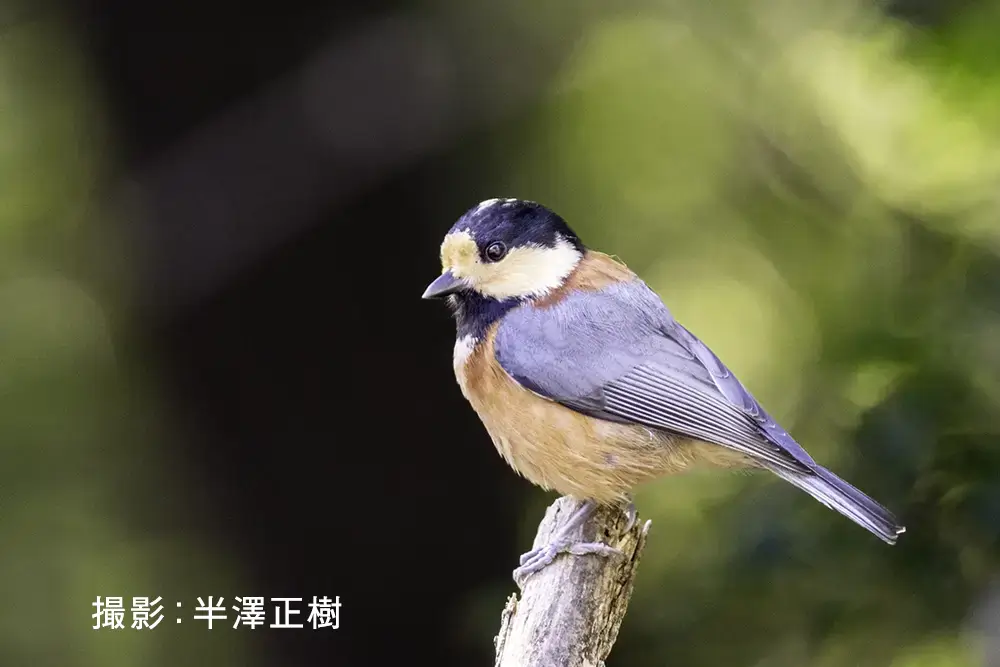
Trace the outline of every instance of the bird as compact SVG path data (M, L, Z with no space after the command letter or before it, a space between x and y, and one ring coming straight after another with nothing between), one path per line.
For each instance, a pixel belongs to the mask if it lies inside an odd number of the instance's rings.
M578 500L577 508L549 542L522 555L513 574L519 585L563 553L611 556L618 551L603 542L583 542L572 537L598 506L623 507L631 527L636 518L633 490L649 481L700 466L769 471L892 545L906 529L889 510L815 461L769 414L711 349L677 321L658 294L620 260L587 246L560 215L540 203L523 199L492 197L465 211L446 233L440 247L441 273L424 290L423 299L444 299L452 310L456 331L452 365L459 389L479 418L500 455L514 471L538 487Z

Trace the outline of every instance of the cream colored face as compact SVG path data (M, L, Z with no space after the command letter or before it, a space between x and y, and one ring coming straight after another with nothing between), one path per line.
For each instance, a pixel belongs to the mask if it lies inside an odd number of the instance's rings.
M474 290L485 296L501 299L516 297L538 297L558 288L577 265L583 256L567 239L559 238L554 246L528 245L510 248L505 256L497 262L484 262L480 257L479 250L475 240L469 231L458 231L446 236L441 247L442 270L450 271L457 278L464 280Z

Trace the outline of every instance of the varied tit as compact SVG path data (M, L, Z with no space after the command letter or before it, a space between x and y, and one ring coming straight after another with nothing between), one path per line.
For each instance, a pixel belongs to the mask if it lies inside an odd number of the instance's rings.
M537 203L514 199L490 199L467 211L448 232L440 248L443 273L426 288L423 298L448 298L458 324L453 366L461 391L479 416L500 454L515 470L536 485L584 501L560 534L545 546L523 555L514 575L518 582L549 564L559 552L610 554L615 550L601 543L573 544L569 536L599 504L620 504L635 521L631 492L640 483L699 464L769 470L892 545L905 529L888 510L820 465L776 423L713 352L675 319L657 295L627 267L605 254L587 248L559 215Z

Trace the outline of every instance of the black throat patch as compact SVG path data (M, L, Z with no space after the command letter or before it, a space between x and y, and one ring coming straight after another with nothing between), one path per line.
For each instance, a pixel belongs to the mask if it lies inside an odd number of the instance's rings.
M524 303L526 299L516 298L510 298L502 300L484 296L474 291L467 291L449 297L454 310L457 327L457 337L471 336L478 340L482 340L489 328L503 317L506 313Z

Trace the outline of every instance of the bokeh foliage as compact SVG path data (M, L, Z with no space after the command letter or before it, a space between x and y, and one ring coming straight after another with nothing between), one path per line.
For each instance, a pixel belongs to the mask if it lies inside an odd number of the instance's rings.
M122 596L127 611L133 596L163 596L164 624L175 624L174 601L182 599L189 619L198 595L237 589L240 580L234 559L221 557L208 542L169 526L164 510L198 498L195 490L167 493L180 487L161 444L166 432L151 385L127 360L121 305L130 288L127 257L108 212L109 182L114 156L113 134L103 121L97 85L72 25L42 8L4 4L3 18L11 18L0 34L0 450L4 462L0 467L0 597L0 665L175 665L179 655L197 654L209 664L250 664L245 647L224 634L184 626L168 629L169 635L132 631L94 632L90 616L96 596Z
M437 3L429 12L472 24L486 16L504 26L498 44L514 58L520 41L547 42L569 53L557 77L533 109L489 135L499 197L512 193L545 202L564 215L591 245L621 257L661 294L678 318L715 349L765 405L817 458L898 512L910 529L892 549L774 478L704 471L652 484L637 495L640 513L654 523L632 604L611 665L730 665L957 667L983 663L976 627L998 628L1000 619L976 617L998 574L1000 519L1000 81L1000 1L967 3L943 25L918 29L865 2L653 0L608 9L595 3L503 3L471 9L464 3ZM107 220L101 197L114 151L112 129L104 127L95 83L67 25L48 20L19 23L0 34L0 443L0 530L11 547L0 551L0 664L174 664L182 650L208 664L248 664L247 647L202 631L174 632L168 645L135 635L93 634L87 616L94 594L193 596L239 588L238 560L155 520L157 487L172 483L150 385L120 362L111 333L123 283L114 235L94 233ZM506 589L481 592L488 604L474 641L489 646ZM525 546L548 499L540 494L524 513ZM143 508L143 520L128 524L127 497ZM163 479L132 478L137 461Z
M1000 80L997 3L976 3L932 31L894 20L867 3L655 3L590 22L545 101L497 150L511 168L506 190L550 204L570 221L591 245L620 256L658 291L680 320L713 347L767 407L816 457L898 512L910 529L892 549L774 478L706 471L655 483L640 491L637 505L654 523L632 607L611 663L623 665L981 665L983 645L971 620L997 574L1000 527L1000 456L997 415L1000 404L1000 181ZM525 519L525 544L537 520L541 505L532 505Z

